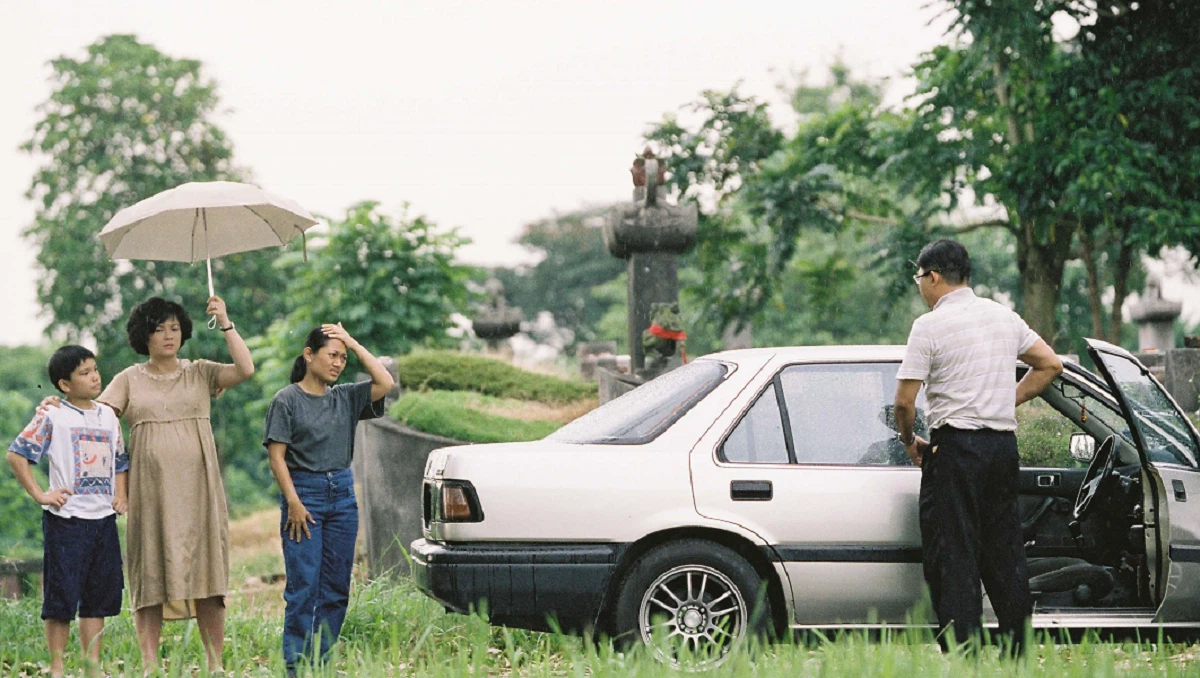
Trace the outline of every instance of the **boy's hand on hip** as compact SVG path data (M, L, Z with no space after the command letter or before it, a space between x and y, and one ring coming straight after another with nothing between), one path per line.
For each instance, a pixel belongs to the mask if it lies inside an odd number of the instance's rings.
M115 512L119 515L123 515L127 512L128 506L128 501L126 497L120 496L116 496L113 501L112 506Z
M69 496L73 494L70 490L63 488L44 493L38 499L38 504L46 506L53 506L57 508L64 506L67 501Z
M297 542L301 541L301 537L307 538L311 538L310 531L308 525L315 524L315 520L300 501L297 501L288 503L288 516L286 527L289 539Z

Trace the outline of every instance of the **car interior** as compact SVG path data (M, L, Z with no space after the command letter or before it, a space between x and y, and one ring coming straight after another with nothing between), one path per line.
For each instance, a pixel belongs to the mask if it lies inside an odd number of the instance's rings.
M1146 551L1144 472L1127 423L1103 383L1084 373L1073 370L1072 379L1059 378L1039 398L1018 408L1018 444L1022 459L1019 502L1035 612L1065 612L1098 608L1144 608L1154 606L1150 588L1151 571Z

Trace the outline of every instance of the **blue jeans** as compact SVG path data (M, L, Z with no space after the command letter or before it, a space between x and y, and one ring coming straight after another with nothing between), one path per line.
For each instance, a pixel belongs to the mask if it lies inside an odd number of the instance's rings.
M299 498L316 523L307 525L312 535L297 542L290 539L286 527L288 511L286 500L281 498L281 531L286 574L283 655L290 672L303 656L313 660L313 638L319 635L321 660L327 660L330 647L337 639L347 611L358 524L358 513L351 469L323 473L292 470L290 474Z

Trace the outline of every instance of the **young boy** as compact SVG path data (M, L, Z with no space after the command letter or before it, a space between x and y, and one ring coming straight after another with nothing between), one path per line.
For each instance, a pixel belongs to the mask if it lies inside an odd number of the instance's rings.
M7 460L18 481L43 509L44 563L42 614L53 676L63 675L63 653L68 640L70 623L78 613L81 644L90 662L98 663L104 618L120 614L124 584L115 514L124 514L127 504L126 479L128 460L122 441L119 423L112 409L92 400L101 393L101 379L93 353L84 347L71 345L56 350L48 364L49 379L64 396L60 407L43 408L8 449ZM43 491L34 480L30 467L44 456L49 458L49 491Z

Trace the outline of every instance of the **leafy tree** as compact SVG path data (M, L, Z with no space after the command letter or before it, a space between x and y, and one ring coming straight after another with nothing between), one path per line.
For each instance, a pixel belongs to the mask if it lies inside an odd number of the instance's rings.
M154 294L181 301L196 318L197 331L184 350L187 356L227 359L223 336L203 329L206 280L202 265L139 261L112 263L95 236L118 210L159 192L189 181L240 180L246 174L234 167L231 143L211 119L218 107L216 84L204 75L200 61L170 57L130 35L112 35L91 44L81 60L65 56L51 61L53 93L38 109L41 117L23 148L41 161L26 195L37 202L36 220L24 233L38 249L38 300L49 315L48 335L72 342L94 336L102 374L109 377L139 359L127 345L123 322L133 306ZM284 273L272 265L279 250L264 250L217 259L212 263L219 290L244 336L255 336L284 314L288 301ZM244 417L246 401L256 396L255 389L243 385L214 402L214 432L226 463L255 466L262 453L259 438L261 423Z
M505 286L505 291L510 304L522 308L528 318L538 311L549 310L558 326L572 329L577 340L590 341L609 336L598 333L598 324L613 304L608 298L591 294L593 288L613 280L625 270L625 262L610 255L603 242L601 227L610 207L605 205L557 215L527 224L518 240L520 244L540 254L542 259L532 266L513 269L499 268L492 271Z
M57 393L50 382L47 372L47 365L53 349L43 346L15 346L13 347L0 347L0 392L15 392L34 402L40 401L45 395ZM19 413L23 416L31 413Z
M683 199L696 199L701 205L701 225L695 262L702 275L692 292L704 299L701 315L735 327L755 319L762 328L757 337L770 343L793 343L801 336L815 341L849 341L853 337L880 336L878 326L887 324L893 307L883 302L869 323L860 312L850 324L829 322L842 314L841 305L860 292L875 300L897 295L896 275L883 275L886 285L866 279L891 262L879 253L901 233L919 241L929 207L918 201L905 199L879 174L888 157L887 140L903 127L904 117L879 110L880 85L854 80L845 66L834 63L830 86L799 85L792 99L801 122L790 140L772 127L765 104L732 92L721 94L709 92L691 107L701 120L694 132L670 116L646 136L662 148L673 174L669 180ZM810 323L827 331L812 333L801 330L800 325Z
M272 325L266 336L255 340L252 346L260 370L263 398L251 405L250 412L260 421L267 400L279 389L287 385L292 362L301 350L308 331L321 324L342 322L351 334L377 356L399 356L419 347L449 347L456 341L446 333L452 326L451 314L464 311L471 298L465 283L474 271L453 262L456 249L469 242L455 231L440 232L435 224L423 217L410 217L405 213L397 219L381 212L377 203L367 201L349 208L341 220L330 223L327 237L309 243L309 263L303 263L298 253L289 253L279 259L278 267L291 281L285 294L295 302L292 312Z
M741 326L753 318L770 296L770 273L782 257L771 257L771 241L759 224L748 219L744 210L736 206L736 197L747 177L759 172L762 163L782 147L785 136L771 124L767 103L740 94L736 86L728 92L707 91L689 107L690 117L699 119L698 125L686 126L677 115L669 114L645 135L668 165L667 187L680 201L695 200L699 206L696 248L683 259L682 266L695 266L701 273L696 296L705 301L701 309L683 308L686 326L691 328L696 317L716 318L719 324Z
M0 511L5 520L0 525L0 555L36 556L41 543L41 507L34 503L16 480L5 462L0 470ZM16 437L33 416L34 402L17 391L0 391L0 441L4 441L4 449ZM46 477L35 467L35 479L45 488Z
M1017 0L954 0L941 3L952 19L948 44L933 49L914 69L919 82L914 119L894 168L910 187L930 197L949 196L951 208L967 187L977 196L991 196L1004 207L1008 217L994 224L1014 233L1024 315L1038 332L1051 340L1060 330L1057 319L1063 276L1078 234L1092 263L1092 304L1100 302L1095 250L1101 238L1115 248L1116 296L1122 301L1134 251L1193 241L1197 211L1196 152L1200 104L1194 71L1197 61L1193 30L1200 16L1194 3L1171 2L1115 3L1100 9L1086 2L1028 3ZM1065 17L1080 24L1082 30L1069 40L1055 40L1054 20ZM1098 330L1098 310L1092 314Z

